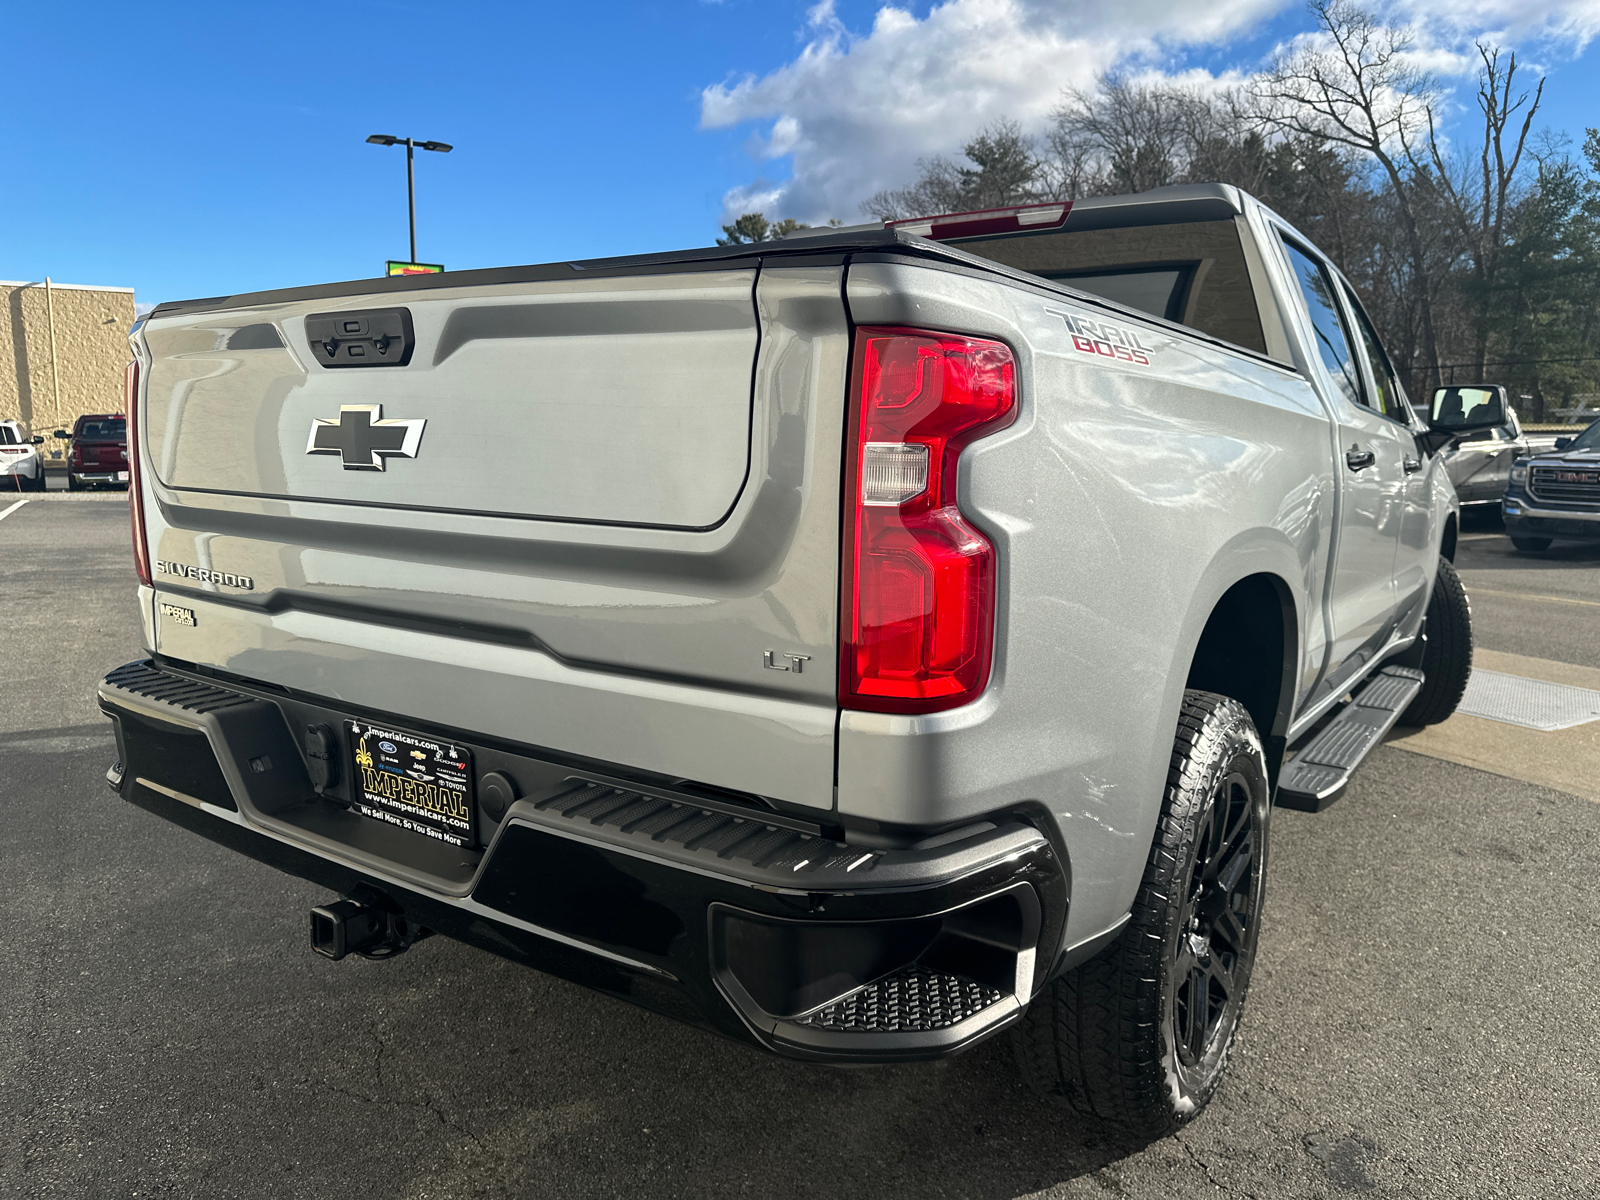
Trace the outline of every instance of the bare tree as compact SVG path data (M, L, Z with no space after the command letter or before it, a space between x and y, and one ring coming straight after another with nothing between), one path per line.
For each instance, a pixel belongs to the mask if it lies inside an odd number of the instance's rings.
M1168 85L1135 83L1119 76L1105 76L1092 91L1069 89L1053 115L1054 124L1046 140L1056 162L1072 168L1056 172L1068 185L1060 198L1070 199L1082 194L1140 192L1174 183L1187 163L1193 128L1202 105L1182 89Z
M1427 247L1417 221L1413 144L1426 125L1437 94L1434 81L1411 61L1412 37L1408 29L1384 25L1349 0L1313 0L1311 7L1326 42L1306 44L1280 54L1254 87L1265 124L1293 136L1322 140L1350 148L1373 159L1386 177L1408 250L1420 321L1421 351L1432 368L1429 376L1437 384L1439 355L1433 314L1434 288Z
M1455 171L1440 146L1432 110L1428 114L1428 152L1447 215L1467 250L1479 309L1474 325L1473 353L1478 377L1482 379L1487 350L1489 331L1485 309L1496 280L1519 180L1518 175L1534 117L1540 105L1545 80L1541 77L1531 95L1525 90L1513 98L1518 61L1512 52L1502 66L1500 49L1477 44L1482 61L1477 100L1483 116L1483 130L1476 171ZM1520 111L1522 115L1520 127L1511 124ZM1512 133L1511 146L1507 146L1508 126Z

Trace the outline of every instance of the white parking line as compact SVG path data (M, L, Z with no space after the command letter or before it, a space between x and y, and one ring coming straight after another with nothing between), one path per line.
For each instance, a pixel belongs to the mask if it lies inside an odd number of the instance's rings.
M29 501L25 500L18 500L3 510L0 510L0 520L3 520L28 502Z

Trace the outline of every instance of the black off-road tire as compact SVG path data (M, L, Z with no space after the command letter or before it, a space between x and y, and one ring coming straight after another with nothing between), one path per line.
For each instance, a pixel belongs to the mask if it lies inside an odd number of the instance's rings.
M1546 550L1551 546L1553 539L1548 537L1520 537L1512 536L1510 539L1515 549L1521 552L1541 552Z
M84 489L85 485L69 472L67 478L67 486L69 491L79 491Z
M1191 690L1185 694L1156 833L1127 927L1105 951L1052 982L1033 1000L1013 1039L1023 1077L1045 1094L1144 1141L1162 1137L1197 1116L1218 1088L1237 1029L1256 953L1264 889L1270 804L1266 765L1259 735L1242 704L1219 695Z
M42 493L46 491L47 487L47 478L45 470L41 463L36 479L32 483L31 490Z
M1426 678L1416 697L1400 717L1398 723L1404 726L1425 726L1442 722L1454 713L1464 694L1472 670L1473 640L1469 599L1457 573L1449 560L1441 558L1423 626L1426 641L1418 664Z

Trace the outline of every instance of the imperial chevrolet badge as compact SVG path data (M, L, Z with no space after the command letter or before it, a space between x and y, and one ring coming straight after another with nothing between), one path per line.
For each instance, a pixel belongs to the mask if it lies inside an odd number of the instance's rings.
M345 470L385 470L385 458L393 456L415 458L426 421L422 419L382 419L382 405L343 405L338 420L313 419L306 454L339 454Z

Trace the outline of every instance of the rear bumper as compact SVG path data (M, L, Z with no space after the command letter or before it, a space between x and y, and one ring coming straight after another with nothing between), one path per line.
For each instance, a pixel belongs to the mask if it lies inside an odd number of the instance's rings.
M113 671L99 686L101 707L116 725L120 764L107 779L123 798L231 849L346 895L362 884L386 892L414 921L469 944L788 1056L824 1061L865 1062L941 1057L989 1036L1018 1017L1059 950L1070 886L1066 865L1045 835L1019 818L997 817L919 845L895 850L849 844L838 831L751 806L630 779L528 747L480 740L461 730L420 729L471 748L478 777L492 770L513 779L519 797L498 815L478 807L481 848L461 850L358 816L341 801L349 764L313 759L303 751L308 726L341 727L345 716L416 729L418 724L384 714L348 713L308 699L147 661Z
M127 484L129 480L129 470L125 467L119 470L83 472L69 469L68 474L71 479L80 483L114 483Z

